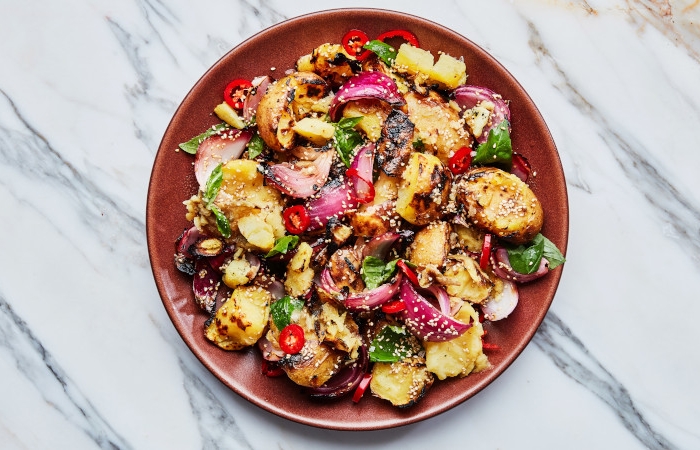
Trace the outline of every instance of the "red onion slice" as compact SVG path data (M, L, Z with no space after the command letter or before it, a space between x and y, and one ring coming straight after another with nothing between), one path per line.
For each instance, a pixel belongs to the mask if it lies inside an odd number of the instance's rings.
M220 273L212 268L207 258L198 258L195 263L195 272L193 280L193 290L195 301L199 307L210 314L214 312L216 305L216 299L220 283Z
M503 247L500 247L491 253L491 263L495 274L505 280L509 280L521 283L529 282L539 278L545 275L549 272L549 263L547 259L543 257L537 270L530 274L523 274L515 271L512 267L510 263L507 250Z
M386 283L370 290L358 293L354 293L347 296L343 303L346 309L352 312L366 311L380 307L384 304L392 299L399 291L402 276L399 271L391 283Z
M416 291L411 282L406 279L401 281L400 292L400 296L406 305L406 309L400 312L399 315L403 320L408 329L416 336L423 340L432 342L453 340L465 332L472 326L472 322L467 324L460 322L449 316L444 314L432 305Z
M465 85L459 87L454 90L454 101L464 110L471 109L485 100L494 104L494 108L491 113L488 125L484 127L482 134L476 139L478 143L482 143L486 141L490 130L498 125L504 120L510 121L510 113L509 108L505 100L498 94L488 88L469 85Z
M292 164L286 162L267 166L262 166L266 181L274 186L283 193L292 197L299 198L307 198L317 193L326 182L334 159L334 154L330 150L322 153L312 162L306 166L302 166L298 163Z
M230 160L237 159L242 155L246 148L246 145L252 137L253 133L247 130L228 129L220 135L213 135L204 140L199 146L196 153L194 167L196 178L200 186L200 189L204 189L211 173L220 162L224 164Z
M257 342L258 348L260 349L262 356L266 361L275 362L282 360L286 354L280 349L275 348L272 343L268 340L266 336L262 336Z
M406 239L413 235L413 232L408 230L403 230L399 232L391 232L391 231L375 237L367 241L362 244L359 252L363 259L367 256L372 256L382 260L385 260L394 244L401 239Z
M251 83L253 86L253 91L247 95L244 101L243 114L243 118L246 123L248 123L252 120L256 113L257 107L260 101L266 92L268 86L273 81L271 77L267 76L260 76L253 79Z
M511 173L517 176L522 181L526 183L532 171L529 161L523 156L517 153L513 153L512 158L512 162Z
M518 303L519 298L519 294L517 286L515 283L507 280L503 280L503 291L496 297L489 300L483 304L481 308L485 318L491 321L497 321L505 318L513 312Z
M441 310L442 314L448 316L452 316L452 309L450 303L449 296L444 288L438 285L432 285L425 289L432 294L437 300Z
M307 392L313 397L330 399L344 396L354 391L357 387L367 371L369 363L368 349L364 345L359 348L359 355L357 360L353 363L343 368L334 376L323 385L316 388L309 388Z
M390 77L383 73L379 72L361 72L351 78L339 88L331 103L329 113L330 117L333 122L338 122L341 117L342 109L347 102L355 100L372 98L381 100L387 102L393 107L404 106L405 100L399 91L395 83Z

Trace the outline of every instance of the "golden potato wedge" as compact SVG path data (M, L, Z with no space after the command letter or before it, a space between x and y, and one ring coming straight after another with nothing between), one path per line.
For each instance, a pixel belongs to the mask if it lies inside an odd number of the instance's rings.
M372 99L364 99L347 102L342 111L342 116L346 118L363 117L354 128L363 132L370 141L376 142L381 135L382 127L387 117L392 110L389 104L380 100Z
M314 339L309 339L307 334L307 339L301 352L283 359L282 368L290 379L298 385L308 387L318 387L322 385L338 372L347 355L345 352L336 349L332 346Z
M485 232L493 233L500 238L515 244L523 244L532 240L541 230L544 218L542 206L532 190L516 176L494 167L479 167L471 170L464 175L456 187L457 199L464 205L467 215L475 225Z
M296 252L289 262L287 266L286 278L284 284L286 292L293 297L302 297L312 286L315 273L313 269L310 265L313 254L313 250L308 243L303 242L299 244Z
M238 350L253 345L261 338L269 320L271 295L267 290L256 286L242 286L235 289L228 300L221 305L214 318L206 329L205 334L206 338L224 350Z
M441 53L437 61L431 69L428 75L428 82L436 82L441 88L454 89L463 84L465 84L467 77L466 70L466 66L464 62L445 53Z
M321 45L313 50L309 59L309 63L313 66L313 71L329 82L332 86L337 87L343 84L348 79L354 75L350 56L340 44L334 44L326 43ZM302 61L303 67L308 67L304 61Z
M413 153L401 177L396 204L396 210L401 217L415 225L424 225L441 218L443 208L448 202L452 179L452 174L435 155L419 153Z

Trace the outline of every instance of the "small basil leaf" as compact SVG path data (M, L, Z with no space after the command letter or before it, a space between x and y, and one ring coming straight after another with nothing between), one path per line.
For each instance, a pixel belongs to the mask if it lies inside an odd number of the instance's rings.
M210 175L206 183L203 198L202 198L208 207L214 200L218 194L223 178L222 163L219 163L214 169Z
M254 159L261 154L264 150L264 141L256 132L247 144L248 152L248 159Z
M335 126L334 138L336 149L341 160L347 167L350 167L351 161L351 156L354 149L363 142L362 135L353 128L363 117L356 117L354 118L345 118L340 120Z
M503 164L509 168L512 164L512 145L510 136L508 130L509 122L504 120L499 124L490 130L488 136L487 141L481 144L477 147L476 154L472 160L472 164L491 165L496 165Z
M523 274L530 274L536 271L539 267L541 259L543 255L544 247L544 241L541 235L539 234L527 245L523 245L507 250L510 264L514 271Z
M372 342L369 348L370 362L385 362L390 363L399 361L414 354L414 348L409 335L404 327L398 326L387 325L379 332Z
M292 322L292 315L297 311L302 309L304 305L304 301L288 296L286 296L272 303L270 307L271 316L276 327L280 331Z
M214 204L211 204L207 206L212 212L215 215L217 227L219 231L224 238L229 238L231 235L231 229L230 224L228 220L221 210Z
M188 141L183 143L179 144L179 148L187 153L192 154L196 154L198 148L201 143L206 139L211 136L216 134L225 129L229 128L229 124L221 123L215 125L204 132L194 137Z
M290 250L294 248L298 244L299 240L299 236L295 235L286 235L276 240L274 245L272 249L264 256L267 258L279 254L286 254Z
M377 40L373 40L366 43L362 48L369 50L373 52L385 63L390 66L391 66L395 59L397 55L397 51L391 46L381 41Z
M362 277L367 289L373 289L388 281L393 276L396 271L396 266L398 259L385 264L381 259L372 256L368 256L363 260L362 267Z
M550 240L543 236L544 244L543 257L547 259L549 263L549 270L553 269L562 264L566 261L564 257L554 243L553 244Z

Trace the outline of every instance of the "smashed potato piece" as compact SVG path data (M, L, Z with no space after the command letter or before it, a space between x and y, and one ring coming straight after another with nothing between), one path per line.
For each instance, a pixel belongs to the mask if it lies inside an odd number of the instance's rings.
M286 279L284 283L285 290L291 297L302 297L312 286L315 273L313 269L310 265L313 254L313 250L308 243L302 242L298 247L296 252L287 265Z
M401 217L415 225L425 225L440 218L444 207L448 202L449 193L452 180L451 173L436 156L420 153L413 153L401 177L396 204L396 210Z
M436 221L423 228L416 233L412 242L408 249L408 259L413 263L419 266L424 267L431 265L438 267L444 266L448 254L450 250L450 242L451 226L447 222L441 221Z
M494 285L489 275L480 268L478 263L473 259L464 255L451 255L444 273L445 276L451 283L445 286L448 295L475 303L482 303L490 296Z
M317 118L307 117L300 120L294 125L293 129L296 133L315 145L322 146L326 144L333 136L336 128L330 123Z
M494 234L498 237L514 244L523 244L532 240L541 230L544 218L541 204L529 186L514 175L494 167L480 167L471 170L464 175L456 188L458 200L464 205L467 215L479 229Z
M466 73L466 66L464 62L444 53L441 53L437 61L428 74L428 78L429 82L436 82L441 88L454 89L461 85L466 83L467 76Z
M433 374L428 370L423 359L418 356L392 363L375 363L372 370L372 376L370 387L372 394L390 402L395 406L402 408L406 408L418 402L432 385L434 380Z
M224 350L238 350L253 345L261 338L269 320L271 295L267 290L256 286L242 286L235 289L228 300L222 304L205 332L206 338Z
M467 324L470 320L474 323L464 334L450 341L434 342L424 342L426 354L426 364L427 370L434 374L441 380L457 376L463 377L473 372L478 372L490 366L487 356L483 353L482 342L483 328L479 320L477 312L467 302L463 302L461 309L453 318Z

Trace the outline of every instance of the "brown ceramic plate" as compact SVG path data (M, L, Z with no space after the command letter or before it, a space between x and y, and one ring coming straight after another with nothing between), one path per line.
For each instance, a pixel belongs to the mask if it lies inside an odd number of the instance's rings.
M545 213L544 234L565 253L568 234L568 203L564 175L556 148L543 118L524 89L501 64L470 40L442 26L417 17L391 11L371 9L343 9L320 12L299 17L269 28L239 45L210 68L186 96L168 126L154 162L147 199L147 233L149 254L155 281L164 305L175 327L191 350L209 370L236 393L263 409L293 421L322 428L349 430L366 430L390 428L416 422L439 414L463 402L481 391L507 368L530 341L552 302L561 274L561 267L534 283L522 286L520 304L514 313L505 320L487 325L489 341L499 346L501 350L489 354L493 368L464 378L436 381L425 397L416 405L407 409L397 409L386 402L367 395L356 405L348 398L331 402L315 401L303 394L300 388L284 378L268 378L260 374L261 358L257 350L226 352L206 341L203 335L203 324L207 317L195 306L191 289L191 278L177 271L173 264L174 242L188 224L182 202L197 191L192 169L193 156L176 150L178 144L188 140L218 121L212 113L214 106L220 102L223 88L233 78L252 78L265 73L279 79L285 70L292 67L299 56L326 42L339 42L344 33L353 28L361 28L370 38L390 29L407 29L416 34L422 47L433 52L443 51L456 57L463 56L467 66L469 84L487 86L511 102L513 148L528 158L537 174L532 187L542 203Z

